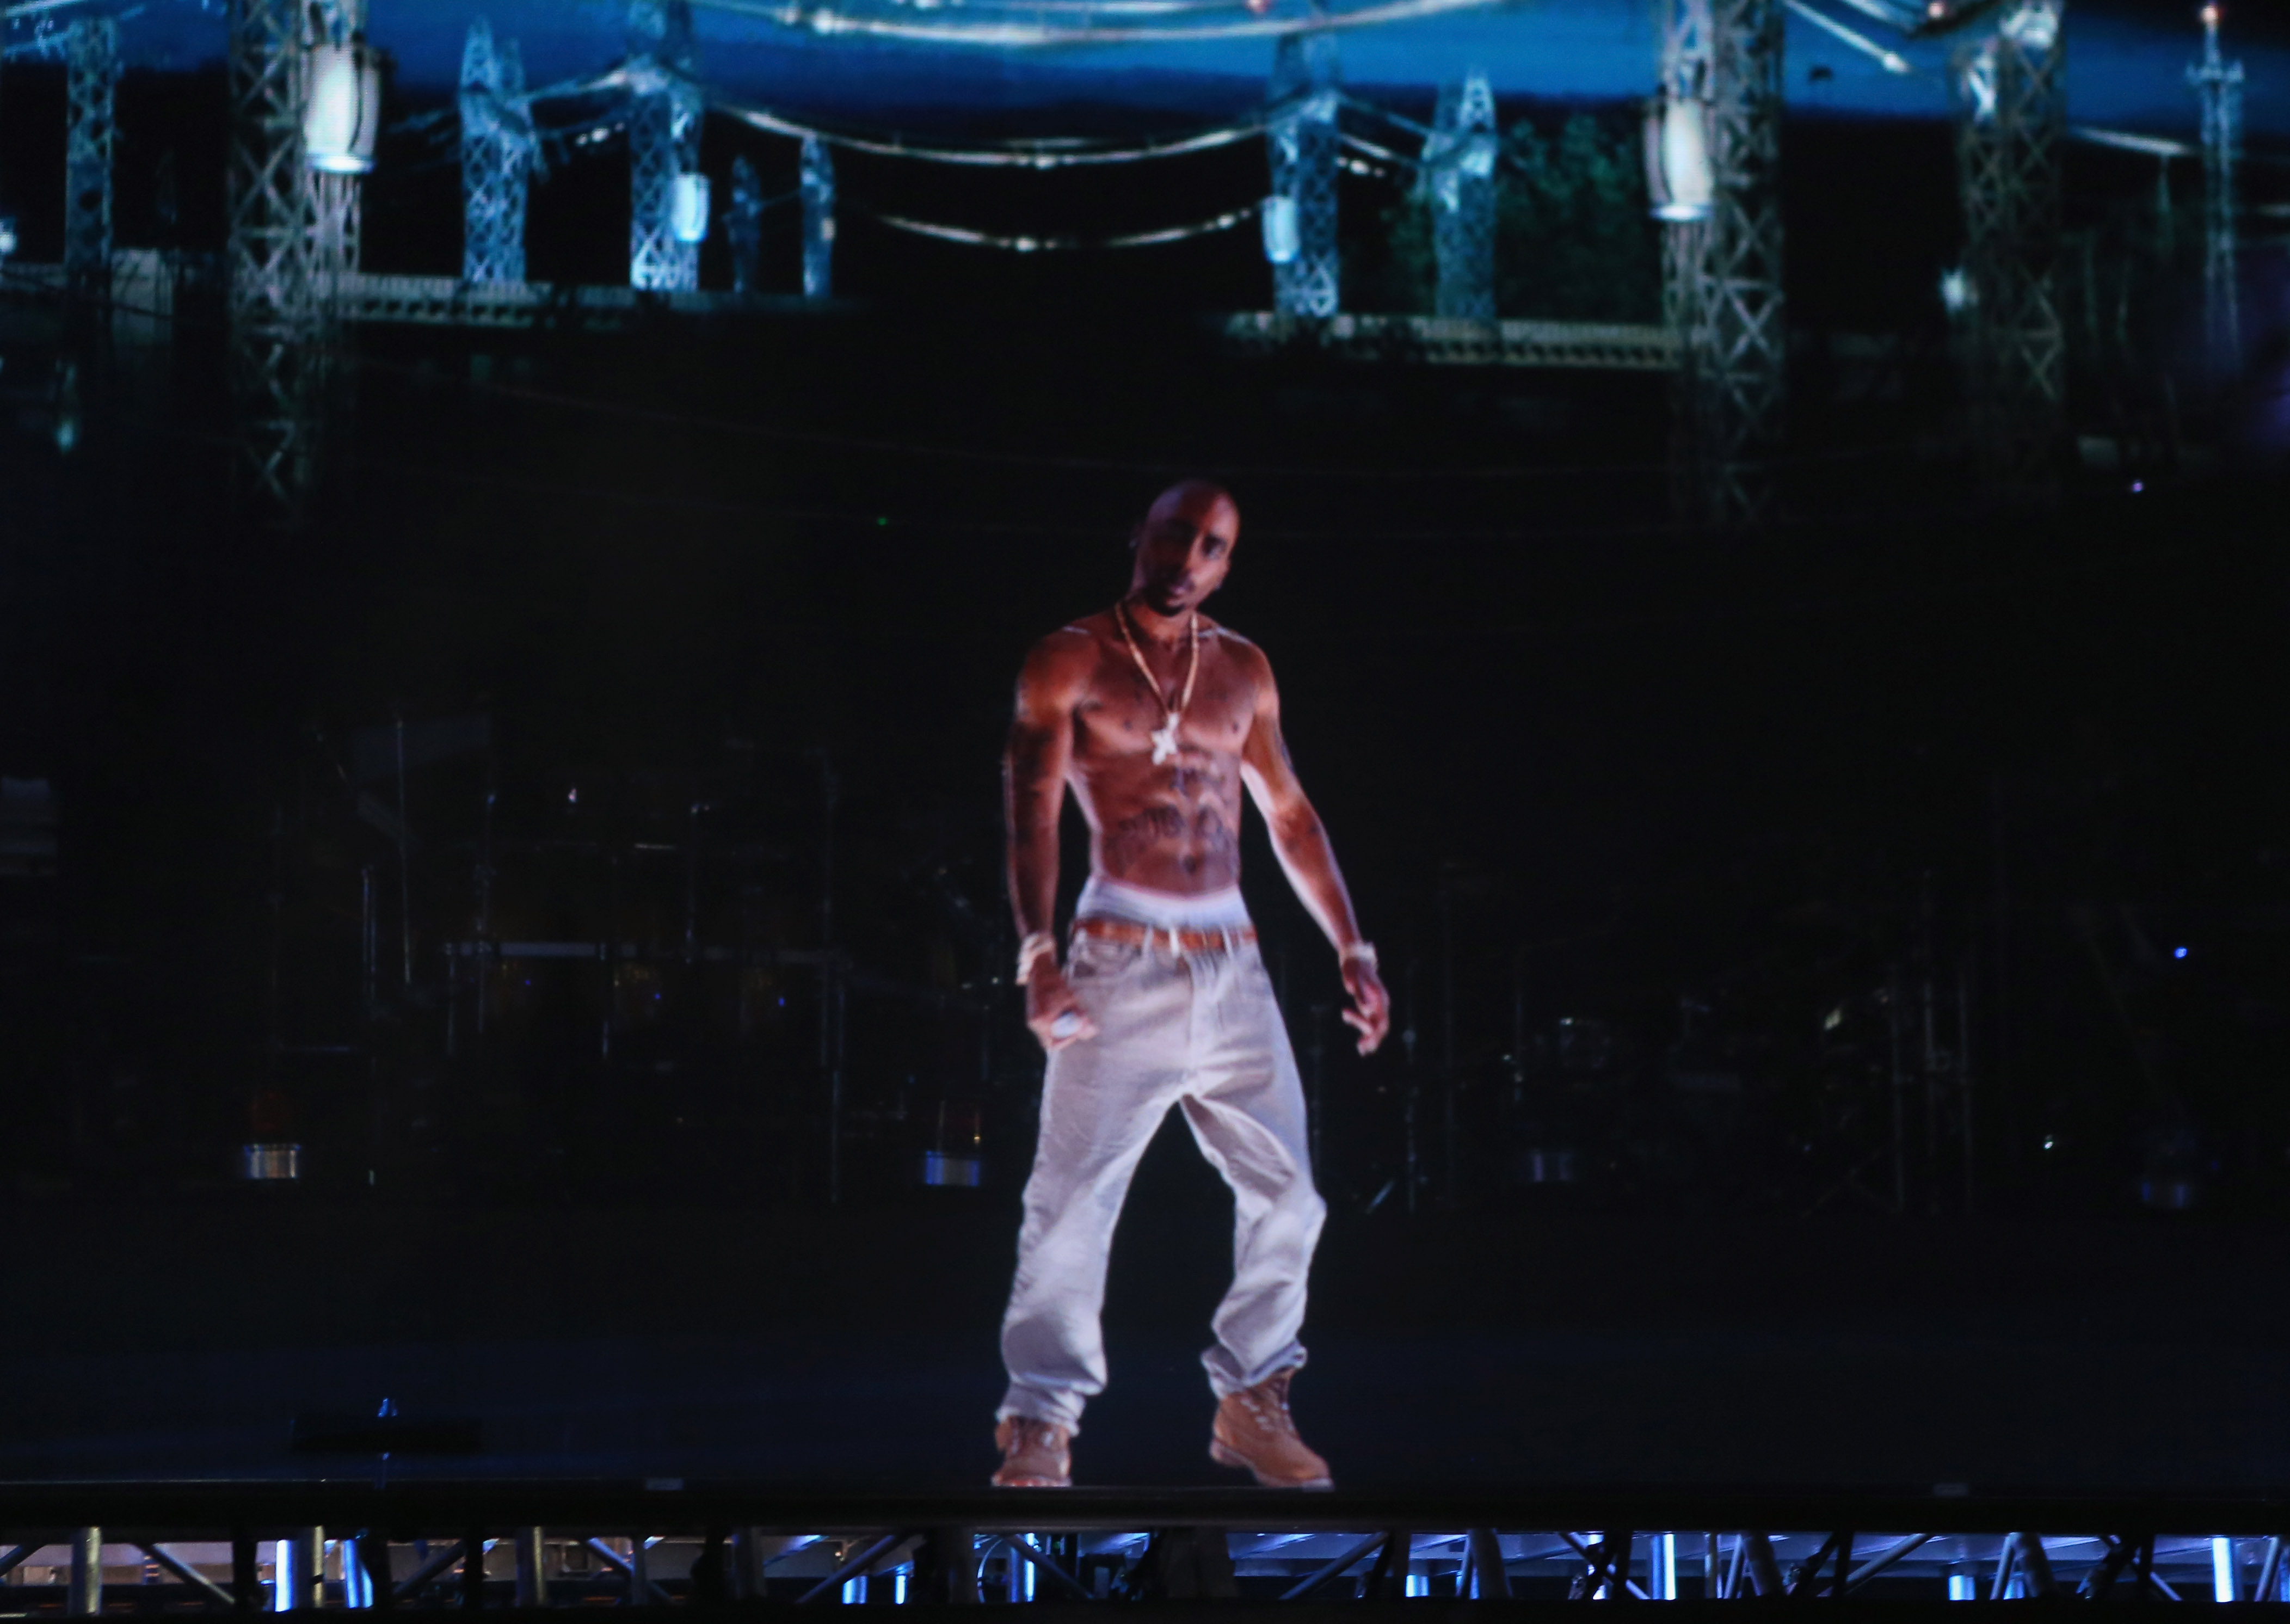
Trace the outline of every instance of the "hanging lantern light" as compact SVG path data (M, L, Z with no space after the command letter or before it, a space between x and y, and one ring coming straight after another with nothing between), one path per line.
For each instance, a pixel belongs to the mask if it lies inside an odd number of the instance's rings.
M364 173L372 171L381 108L381 77L380 55L355 36L348 44L319 44L308 51L308 93L303 127L306 161L309 167L324 172Z
M694 172L679 173L673 180L670 203L671 224L677 241L695 244L705 240L709 233L710 208L710 182L706 175Z
M1649 107L1645 132L1645 154L1649 190L1654 218L1671 222L1690 222L1709 219L1714 204L1715 182L1708 148L1706 110L1701 101L1690 97L1666 94Z
M1277 266L1294 263L1301 252L1301 234L1297 202L1293 196L1277 195L1265 198L1261 212L1264 252L1267 261Z

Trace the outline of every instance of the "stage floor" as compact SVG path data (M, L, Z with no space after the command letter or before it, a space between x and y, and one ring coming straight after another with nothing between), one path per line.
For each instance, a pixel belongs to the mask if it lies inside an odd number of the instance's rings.
M717 1478L816 1487L939 1489L976 1484L991 1468L990 1419L1002 1386L994 1339L1016 1214L995 1201L943 1212L490 1212L331 1204L287 1198L167 1207L20 1200L4 1211L14 1270L0 1355L12 1420L0 1441L0 1478L292 1476L360 1471L358 1461L292 1453L288 1429L298 1412L373 1411L386 1396L407 1417L478 1417L484 1453L419 1463L419 1474ZM2157 1222L2108 1226L1431 1218L1338 1217L1319 1255L1297 1416L1348 1488L1706 1484L2237 1493L2290 1483L2289 1332L2274 1231ZM1077 1444L1077 1477L1101 1485L1230 1484L1205 1455L1210 1404L1197 1360L1225 1259L1213 1211L1125 1227L1106 1315L1113 1378Z

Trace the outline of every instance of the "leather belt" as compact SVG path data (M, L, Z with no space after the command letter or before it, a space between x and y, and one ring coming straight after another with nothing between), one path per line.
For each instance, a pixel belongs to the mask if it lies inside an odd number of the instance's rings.
M1165 943L1172 952L1192 953L1230 950L1256 942L1257 932L1252 924L1206 930L1157 928L1123 919L1091 916L1074 921L1073 935L1120 945L1148 948Z

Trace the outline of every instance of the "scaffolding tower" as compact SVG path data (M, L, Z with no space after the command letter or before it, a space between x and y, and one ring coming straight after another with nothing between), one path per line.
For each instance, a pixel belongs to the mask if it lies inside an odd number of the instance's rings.
M1340 152L1337 44L1334 35L1322 28L1283 36L1277 48L1270 88L1272 110L1269 145L1271 204L1293 222L1293 236L1276 252L1268 229L1268 257L1272 258L1276 311L1286 315L1328 318L1340 311L1337 172Z
M460 89L464 232L463 279L473 283L513 284L525 281L525 226L530 183L539 150L529 104L525 101L521 55L515 41L496 44L487 19L473 19L465 43Z
M833 255L836 236L836 183L831 148L816 136L805 136L802 146L799 186L803 215L803 291L806 299L823 300L831 297Z
M705 100L695 77L696 52L689 0L630 0L628 75L631 88L629 123L632 203L629 285L648 291L690 291L698 288L698 243L681 239L676 228L675 201L677 177L698 172Z
M731 198L725 215L727 241L733 260L733 292L745 295L761 292L761 229L765 204L759 177L751 161L743 154L734 160L731 172Z
M1437 278L1435 310L1437 316L1477 321L1495 320L1495 168L1498 154L1494 102L1487 76L1477 72L1439 92L1433 134L1425 141L1423 178L1433 215Z
M99 287L108 278L113 228L113 161L116 90L119 73L118 24L112 17L82 19L70 26L66 43L68 116L66 230L63 262L67 277L78 288Z
M2008 0L1992 30L1958 52L1952 75L1957 93L1959 185L1966 230L1966 388L1971 448L1997 494L2041 497L2051 488L2064 428L2064 340L2054 285L2061 233L2061 156L2065 123L2063 0Z
M303 153L304 12L299 0L230 0L228 62L233 118L228 173L228 292L233 381L241 439L258 493L290 515L297 508L313 474L323 319L316 283L316 191Z
M1707 216L1667 223L1664 231L1665 316L1681 348L1674 420L1679 508L1692 522L1719 529L1755 529L1773 517L1776 496L1769 462L1781 448L1785 425L1787 339L1782 287L1783 238L1779 192L1783 60L1782 0L1666 0L1662 73L1665 94L1702 108L1712 189Z
M2206 246L2205 276L2206 341L2212 367L2222 376L2238 366L2240 347L2238 273L2237 171L2239 166L2244 74L2242 62L2223 60L2220 43L2221 6L2214 3L2204 6L2205 51L2202 62L2189 68L2189 78L2199 96L2205 185Z

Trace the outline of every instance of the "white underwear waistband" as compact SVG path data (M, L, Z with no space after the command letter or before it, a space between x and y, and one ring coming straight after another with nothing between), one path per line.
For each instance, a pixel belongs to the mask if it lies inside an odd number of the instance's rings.
M1214 930L1243 926L1251 923L1240 889L1237 884L1212 892L1190 895L1168 892L1093 875L1086 883L1077 907L1077 916L1110 917L1126 920L1161 930Z

